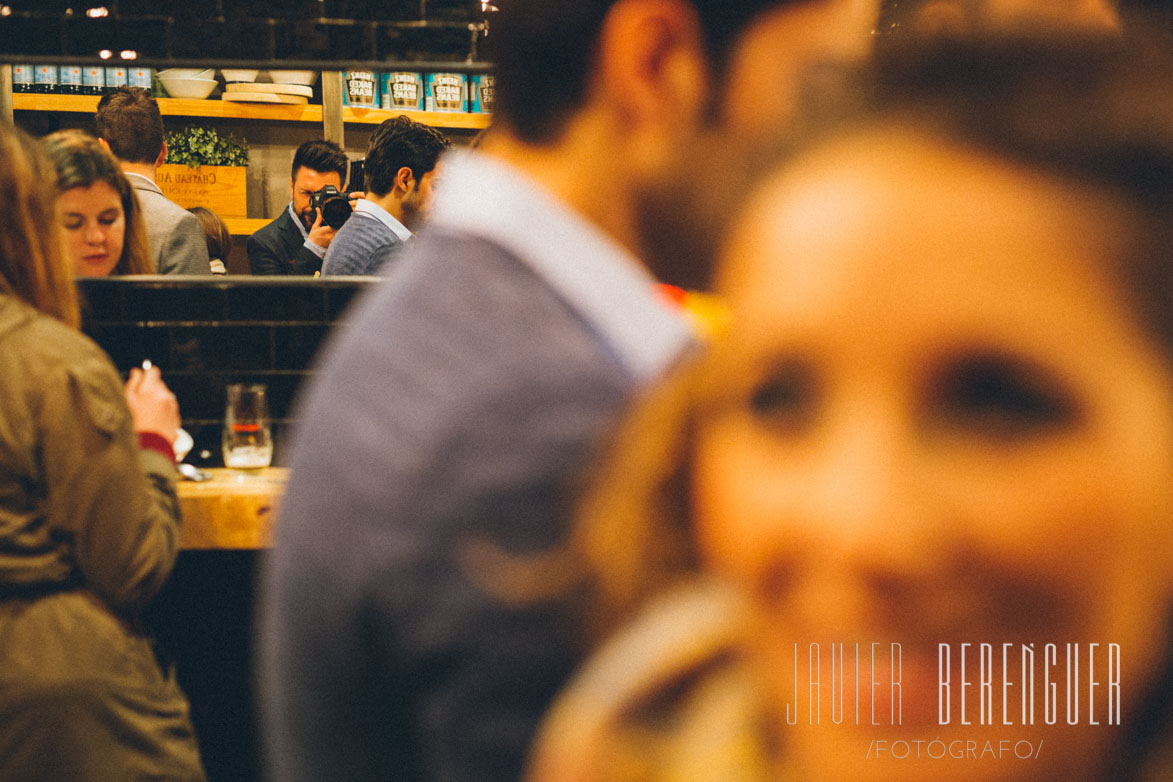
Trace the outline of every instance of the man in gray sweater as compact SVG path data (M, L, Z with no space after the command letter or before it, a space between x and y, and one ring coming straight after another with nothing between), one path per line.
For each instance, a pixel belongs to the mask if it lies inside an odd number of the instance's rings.
M401 115L382 122L371 137L364 163L366 198L356 200L353 214L338 231L326 252L322 268L322 275L376 275L422 224L431 206L434 180L438 173L439 157L450 145L449 140L433 128Z
M512 0L495 15L491 34L498 79L493 126L477 151L449 154L428 229L397 258L394 272L361 301L333 341L300 407L287 494L260 586L258 662L264 737L271 778L285 782L320 779L509 782L521 779L527 748L544 711L583 655L583 606L570 599L537 601L531 591L502 589L502 564L565 546L577 480L631 395L677 362L694 340L684 317L665 302L644 262L640 229L648 203L660 200L666 181L688 176L695 193L700 140L716 136L732 147L733 117L761 117L756 104L772 98L776 72L797 73L827 54L823 40L865 50L878 12L877 0Z

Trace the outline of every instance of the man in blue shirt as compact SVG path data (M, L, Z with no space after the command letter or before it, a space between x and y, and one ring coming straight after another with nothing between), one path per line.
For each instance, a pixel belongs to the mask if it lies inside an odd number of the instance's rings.
M736 117L761 118L758 106L773 99L777 72L796 73L828 55L825 45L865 51L878 14L878 0L514 0L501 4L489 35L498 78L493 124L477 151L450 154L428 227L396 260L394 272L361 301L336 336L299 411L289 487L261 581L258 650L264 736L272 779L290 782L327 779L516 782L540 717L584 653L584 606L570 599L536 600L556 591L557 572L534 590L507 588L508 565L563 548L571 522L577 481L631 396L677 362L694 341L686 320L659 296L640 236L645 209L669 183L686 178L695 193L700 140L716 137L732 148Z
M421 225L431 206L434 181L438 173L439 157L450 145L449 140L433 128L401 115L383 122L372 135L365 158L366 197L355 202L353 215L342 225L326 253L322 268L322 275L376 275Z

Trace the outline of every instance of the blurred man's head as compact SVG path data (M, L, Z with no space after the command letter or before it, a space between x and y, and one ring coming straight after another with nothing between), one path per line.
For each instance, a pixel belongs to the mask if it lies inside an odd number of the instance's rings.
M115 157L123 163L140 164L157 164L165 152L163 124L157 104L147 90L137 87L118 87L107 93L99 102L95 119L97 136L104 141Z
M652 0L515 0L503 5L489 41L498 76L494 121L530 144L552 143L565 131L572 116L608 87L603 82L627 52L608 45L609 28L621 27L626 20L638 24L641 17L662 22L659 29L643 29L644 39L631 42L668 55L674 46L695 44L700 60L702 81L713 88L701 90L709 119L742 114L738 101L777 103L770 90L779 80L759 65L768 60L776 67L800 59L811 62L863 53L879 12L879 0Z
M483 147L524 168L622 244L639 253L657 241L644 235L652 209L675 210L706 183L703 163L713 149L726 145L746 150L790 121L804 75L829 61L866 56L879 12L879 0L514 0L502 4L490 36L498 77L493 129ZM691 284L696 275L680 278L652 269L667 281Z
M291 169L291 189L293 208L307 229L313 225L317 213L312 204L312 194L331 184L340 191L348 172L349 163L345 153L333 142L322 140L311 140L300 145L295 154Z
M920 34L961 34L984 30L999 31L1036 28L1075 29L1093 32L1116 32L1120 29L1119 0L888 0L885 4L885 27L890 28L894 24L905 31Z
M402 115L385 121L375 131L368 146L364 166L367 194L384 203L384 207L411 230L415 231L426 217L431 205L433 184L441 154L451 146L449 140L435 129Z

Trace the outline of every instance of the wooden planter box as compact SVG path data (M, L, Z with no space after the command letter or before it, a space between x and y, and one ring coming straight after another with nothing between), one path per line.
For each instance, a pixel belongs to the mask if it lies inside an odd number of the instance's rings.
M233 217L242 218L247 216L246 199L246 179L247 167L205 166L194 168L181 164L165 164L156 169L157 182L164 195L184 208L202 206L211 210L221 217Z

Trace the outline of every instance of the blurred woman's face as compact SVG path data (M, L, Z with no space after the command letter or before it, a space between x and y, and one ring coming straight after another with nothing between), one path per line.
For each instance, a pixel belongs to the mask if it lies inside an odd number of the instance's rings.
M121 199L117 191L105 181L97 181L88 186L68 189L59 195L59 205L75 276L107 276L112 273L122 255L125 229L125 217Z
M777 696L799 718L785 729L785 754L808 779L985 779L1104 778L1096 762L1123 733L1109 724L1109 645L1117 643L1125 726L1150 685L1165 647L1173 561L1173 394L1167 362L1141 330L1103 265L1114 207L1034 174L900 130L832 143L771 182L744 215L726 252L720 287L731 309L731 333L719 374L724 390L702 414L695 453L694 496L701 547L710 566L737 581L760 608L760 650ZM1079 644L1081 712L1075 727L1065 727L1066 644ZM1009 756L952 758L954 748L1022 740L1042 750L1029 761ZM1057 643L1058 724L1045 726L1044 656L1046 643ZM1023 719L1023 646L1034 644L1034 724ZM991 644L990 724L982 725L981 643ZM941 760L923 747L894 758L890 742L938 739L950 750Z

